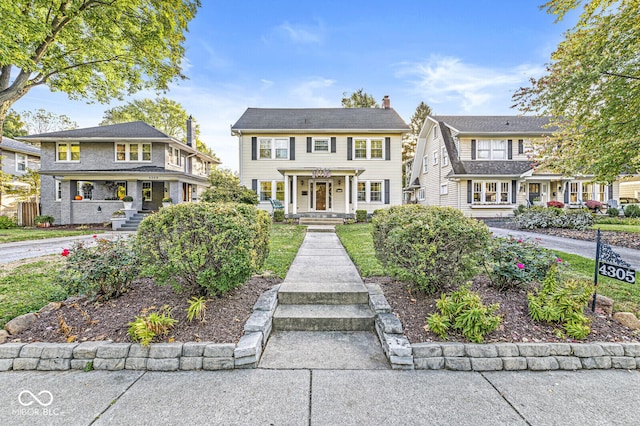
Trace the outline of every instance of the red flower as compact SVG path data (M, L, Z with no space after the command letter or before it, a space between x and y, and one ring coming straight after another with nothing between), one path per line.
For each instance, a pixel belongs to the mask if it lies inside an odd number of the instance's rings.
M96 238L97 238L97 234L96 236L95 234L91 237Z
M68 256L70 253L70 251L69 250L65 248L62 252L61 255L64 257Z

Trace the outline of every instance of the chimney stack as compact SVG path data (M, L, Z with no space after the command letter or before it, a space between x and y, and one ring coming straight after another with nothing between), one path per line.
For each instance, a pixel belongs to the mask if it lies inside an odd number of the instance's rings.
M195 123L194 123L191 115L187 118L186 125L186 144L191 147L195 147L196 146L195 141L196 132L195 131Z
M390 109L390 100L388 95L386 95L383 97L382 104L383 109Z

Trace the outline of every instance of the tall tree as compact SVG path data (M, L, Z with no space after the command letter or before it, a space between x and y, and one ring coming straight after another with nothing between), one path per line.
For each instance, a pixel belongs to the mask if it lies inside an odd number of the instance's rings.
M186 121L189 115L180 103L164 97L159 97L154 100L148 98L131 101L124 105L112 108L105 111L101 125L106 125L140 120L149 124L166 134L184 142L186 141ZM211 149L204 144L199 138L200 132L199 125L196 124L196 146L199 151L212 155Z
M189 21L195 16L201 0L122 0L114 1L92 0L13 0L0 2L0 120L0 137L7 112L12 105L34 87L46 85L53 90L65 92L73 99L84 98L102 102L147 88L166 91L169 83L177 78L183 78L181 72L185 35Z
M24 120L24 126L29 134L35 134L58 131L75 129L78 127L77 123L67 116L63 114L59 115L45 110L41 108L34 111L24 111L20 113Z
M378 104L373 96L365 92L363 88L361 88L350 94L347 92L343 92L343 97L341 101L342 106L346 108L379 108Z
M4 130L3 135L10 138L14 138L27 135L28 133L26 126L22 118L18 113L13 110L9 110L4 123Z
M553 53L545 76L531 80L531 86L519 89L513 97L521 111L551 116L550 132L554 135L540 146L541 163L566 175L583 174L593 174L598 182L612 182L622 173L637 173L640 169L640 67L638 56L640 49L640 20L638 16L640 0L550 0L543 6L548 13L556 15L559 22L571 10L583 4L583 10L575 27L565 34L565 38Z
M410 125L411 131L403 136L402 155L402 160L405 161L414 157L417 142L419 134L423 126L427 116L432 114L432 109L424 102L420 102L411 118Z

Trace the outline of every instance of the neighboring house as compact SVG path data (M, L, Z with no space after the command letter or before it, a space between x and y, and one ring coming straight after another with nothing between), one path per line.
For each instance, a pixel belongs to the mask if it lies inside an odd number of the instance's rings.
M27 185L18 181L18 178L23 175L29 170L40 170L40 150L38 147L6 137L2 137L0 144L0 168L3 172L13 176L14 180L12 184L15 187ZM0 193L0 215L15 216L17 213L17 206L18 200L15 195Z
M389 104L389 98L385 97L382 108L323 108L277 109L248 108L232 127L232 134L238 136L240 148L240 183L258 192L261 208L271 210L270 199L280 200L288 217L312 216L319 213L337 217L352 217L356 210L372 211L381 207L402 204L401 159L402 135L409 131L409 127Z
M176 203L195 201L208 185L209 170L220 162L209 155L198 152L195 147L194 131L188 119L186 144L141 121L25 136L20 139L40 142L42 154L41 181L41 193L42 214L54 216L56 224L75 224L108 222L113 212L124 207L120 199L127 194L134 198L133 209L153 211L160 207L163 198L169 197Z
M619 181L607 186L592 182L592 177L586 176L567 177L538 168L535 163L534 142L551 134L554 130L547 127L549 120L544 117L512 116L428 116L419 136L415 159L406 165L411 169L408 180L405 184L405 202L455 207L472 217L486 217L509 216L518 205L543 205L552 200L560 201L569 207L581 207L586 200L595 200L606 203L619 197Z

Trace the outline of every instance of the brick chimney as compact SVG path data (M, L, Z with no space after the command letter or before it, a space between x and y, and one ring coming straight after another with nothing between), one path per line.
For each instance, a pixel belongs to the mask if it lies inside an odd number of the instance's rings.
M386 95L383 97L382 104L383 109L390 109L390 100L388 95Z
M195 128L195 124L192 118L192 116L189 116L186 122L186 144L191 147L195 148L196 144L195 141L196 133Z

